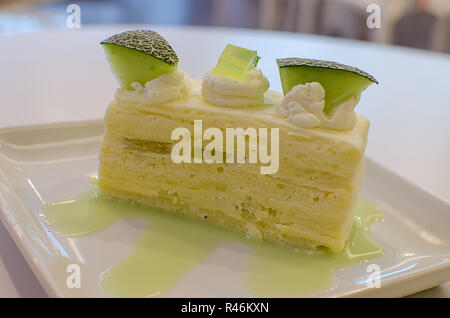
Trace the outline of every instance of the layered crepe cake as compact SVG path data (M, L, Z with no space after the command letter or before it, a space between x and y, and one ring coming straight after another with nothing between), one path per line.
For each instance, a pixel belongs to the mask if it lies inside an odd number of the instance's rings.
M353 223L353 212L362 183L364 168L364 154L369 124L365 118L353 112L361 92L376 79L361 70L333 62L294 58L277 60L284 94L268 90L269 84L261 71L255 67L259 59L256 52L230 45L225 48L216 66L201 79L192 79L178 67L178 57L168 43L158 33L138 29L115 35L102 42L113 71L121 86L106 111L105 120L105 132L99 156L100 162L97 183L103 194L200 218L205 222L206 227L210 222L246 233L250 238L259 238L296 247L314 249L325 247L336 253L343 249ZM238 137L227 133L227 128L242 128L241 145ZM179 151L182 140L186 147ZM236 142L227 144L230 138Z

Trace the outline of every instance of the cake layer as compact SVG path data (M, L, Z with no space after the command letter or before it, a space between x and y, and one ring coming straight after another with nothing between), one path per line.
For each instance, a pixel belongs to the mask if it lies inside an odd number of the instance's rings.
M198 85L194 85L194 91L188 98L174 102L156 106L147 104L145 98L133 92L118 91L115 101L109 106L105 118L106 130L101 150L98 185L107 194L204 218L227 227L247 232L250 236L259 237L297 246L314 248L324 245L336 253L344 247L353 219L353 211L361 185L364 167L364 152L369 122L360 115L356 127L350 131L332 131L324 129L303 129L275 116L273 104L281 98L276 92L266 93L266 105L243 109L233 109L213 106L203 101ZM193 132L193 122L202 119L203 130L213 126L223 130L228 127L279 128L279 170L274 174L260 174L260 164L248 163L235 164L227 163L173 163L170 153L175 142L171 140L172 131L183 126Z
M161 105L149 105L145 103L145 97L122 91L116 94L116 100L108 107L105 117L105 123L109 132L130 140L166 143L172 143L171 136L173 130L180 127L188 128L192 133L194 120L202 119L203 131L210 127L216 127L224 131L226 127L241 128L246 129L250 127L259 128L279 128L280 166L300 166L351 178L358 163L364 155L369 122L363 116L359 116L357 125L352 131L333 131L326 129L304 129L276 116L273 104L280 100L281 96L275 92L266 93L266 104L258 107L251 107L238 109L214 106L205 102L200 94L198 82L191 95L185 99Z
M297 246L303 246L305 238L309 241L308 246L325 245L336 251L343 247L348 230L346 222L351 222L351 210L357 197L357 193L336 187L332 192L315 187L300 185L287 180L279 180L259 174L243 173L237 165L229 165L219 174L215 164L205 165L186 164L186 168L171 162L167 155L153 154L152 159L148 161L149 153L138 155L119 147L109 148L106 144L102 149L102 164L99 173L99 187L115 192L159 200L168 200L182 212L189 214L205 216L222 224L227 224L231 227L240 222L251 236L266 237L269 231L273 237L278 232L278 241L285 241Z

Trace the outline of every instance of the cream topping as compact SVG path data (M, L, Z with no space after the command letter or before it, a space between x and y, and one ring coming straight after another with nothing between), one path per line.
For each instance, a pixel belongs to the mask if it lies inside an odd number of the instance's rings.
M172 72L164 74L155 79L148 81L143 87L140 82L135 82L130 85L134 88L134 91L124 90L120 90L120 94L125 98L129 97L133 98L137 95L147 103L150 104L161 104L181 99L186 97L190 94L192 87L191 79L185 72L178 68Z
M218 106L241 107L255 106L257 105L264 104L264 93L269 89L269 83L267 79L260 70L255 68L249 71L243 81L241 82L221 76L214 75L211 71L205 74L202 80L202 95L205 100L210 103Z
M353 108L359 103L360 95L354 98L349 99L336 107L329 119L323 112L325 104L325 91L321 84L313 81L312 83L300 84L292 88L280 103L276 104L277 111L282 117L287 119L296 125L305 128L311 128L320 127L338 130L349 130L355 127L357 122L357 118Z

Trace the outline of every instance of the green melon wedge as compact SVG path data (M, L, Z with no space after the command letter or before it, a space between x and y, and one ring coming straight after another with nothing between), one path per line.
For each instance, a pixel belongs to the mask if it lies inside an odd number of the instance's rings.
M277 60L284 96L296 85L314 82L320 83L325 90L325 106L323 112L327 115L331 114L335 107L349 99L357 96L370 85L378 82L373 76L357 68L330 61L298 58L285 58Z
M146 82L150 81L162 75L173 71L177 68L178 58L175 52L166 40L156 32L148 30L135 30L133 31L128 31L117 34L110 37L101 42L113 73L117 79L121 87L127 89L131 89L131 83L138 82L144 86Z
M221 76L235 80L240 82L244 80L248 71L257 66L259 58L257 55L257 51L247 50L247 49L229 44L227 44L219 59L219 60L213 71L213 75Z

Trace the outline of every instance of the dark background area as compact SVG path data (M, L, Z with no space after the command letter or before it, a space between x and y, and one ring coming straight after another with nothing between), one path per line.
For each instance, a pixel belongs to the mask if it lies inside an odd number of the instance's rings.
M0 0L0 34L9 35L39 31L45 29L66 27L67 6L72 3L79 5L81 9L81 26L96 24L158 24L214 26L264 29L317 34L393 44L450 53L450 0L82 0L72 1ZM381 13L381 28L369 28L366 22L369 14L367 7L372 4L378 5Z

